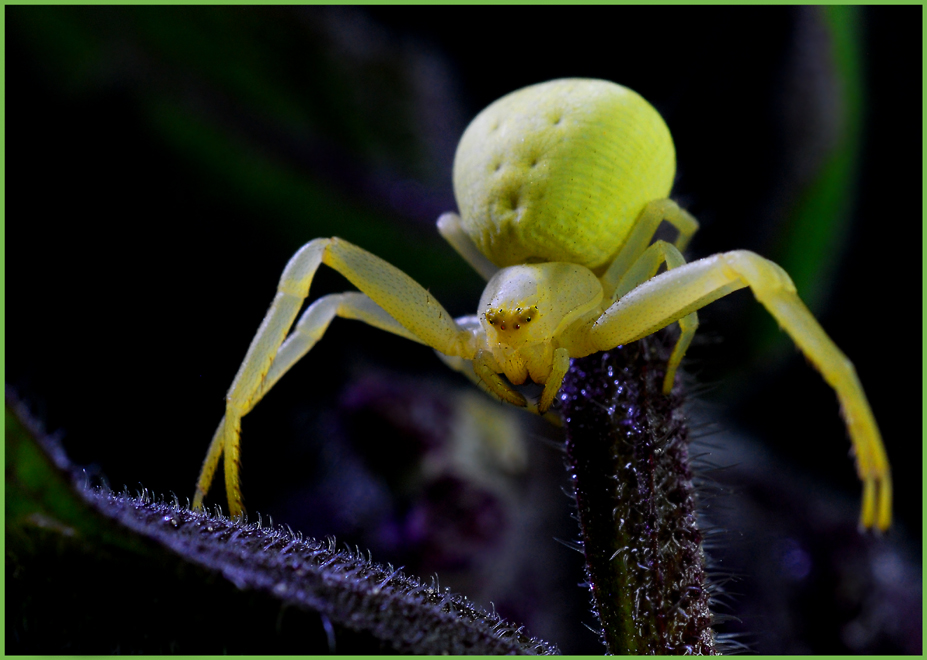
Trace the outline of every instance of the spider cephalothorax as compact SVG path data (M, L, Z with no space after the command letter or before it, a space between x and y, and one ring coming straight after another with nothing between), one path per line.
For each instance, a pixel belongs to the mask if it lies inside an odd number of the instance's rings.
M503 307L488 309L485 314L486 321L498 331L503 333L507 333L506 337L513 341L518 335L517 331L532 321L532 314L535 318L539 315L537 304L529 307L523 307L519 306L510 312Z

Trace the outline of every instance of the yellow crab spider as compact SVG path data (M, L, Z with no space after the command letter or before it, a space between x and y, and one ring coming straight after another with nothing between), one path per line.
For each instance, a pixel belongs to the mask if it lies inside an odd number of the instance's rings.
M226 411L209 448L196 489L194 507L201 507L222 454L230 513L235 517L243 512L239 476L240 421L276 383L320 339L335 316L358 320L433 348L450 365L505 402L546 414L573 359L633 342L677 321L682 331L667 366L663 392L670 392L677 368L698 325L696 310L731 292L748 286L837 393L863 485L861 526L883 530L890 526L892 497L890 469L876 422L852 365L802 303L789 276L777 265L749 251L726 252L686 264L681 252L699 226L695 219L668 198L675 173L675 150L669 130L656 110L635 92L614 83L588 79L563 79L530 86L501 98L482 111L466 129L455 155L453 182L460 215L446 213L437 221L440 234L488 281L476 315L453 319L430 293L403 272L365 250L339 238L318 238L303 246L286 265L274 299L226 396ZM312 303L289 333L321 263L338 271L361 291L324 296ZM529 380L544 387L538 401L530 401L513 387ZM663 220L677 230L674 242L652 240Z

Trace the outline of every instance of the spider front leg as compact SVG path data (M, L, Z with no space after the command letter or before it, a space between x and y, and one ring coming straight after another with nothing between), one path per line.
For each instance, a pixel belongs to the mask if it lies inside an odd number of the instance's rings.
M301 248L287 264L278 286L278 292L251 345L226 397L226 413L212 441L202 468L194 500L194 507L201 507L221 455L225 455L225 478L230 514L237 517L243 510L239 479L240 421L284 373L314 345L335 315L357 319L428 345L445 354L472 357L471 333L461 330L436 299L405 273L368 252L341 239L315 239ZM292 337L281 346L306 296L317 268L322 262L338 271L368 295L352 293L323 297L307 310Z
M278 349L302 305L330 239L317 239L302 247L290 260L285 268L278 285L278 291L253 340L226 396L226 413L222 419L210 445L198 480L193 503L194 508L200 508L211 484L220 456L225 453L225 476L230 512L233 516L241 515L243 509L238 477L240 420L251 408L254 397L269 370Z
M421 343L420 339L406 329L367 296L357 291L328 295L315 301L302 315L289 336L278 349L268 370L249 400L231 417L223 416L215 433L202 467L194 501L194 508L200 508L211 483L224 447L224 441L227 428L235 429L227 426L226 419L239 420L253 408L284 374L310 350L324 334L334 317L359 320L373 326Z
M792 280L779 266L751 252L735 251L709 257L665 272L641 284L610 306L589 330L588 339L597 350L606 350L644 337L735 290L749 286L759 302L763 304L837 393L856 458L858 474L863 483L861 527L885 530L891 523L892 489L889 464L876 422L852 364L827 335L798 297Z

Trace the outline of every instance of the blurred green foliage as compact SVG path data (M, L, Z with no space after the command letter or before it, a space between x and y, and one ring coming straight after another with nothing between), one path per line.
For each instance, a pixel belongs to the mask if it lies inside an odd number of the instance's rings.
M783 228L776 238L768 256L788 272L803 300L813 312L818 313L827 307L829 293L848 244L858 197L865 97L864 74L860 52L863 47L860 8L852 6L828 6L819 8L816 23L805 28L809 31L802 52L813 52L817 60L801 61L795 66L810 68L808 76L816 79L817 88L803 90L811 99L812 110L796 120L810 125L817 134L807 137L814 146L803 160L797 191L786 215ZM791 348L791 342L770 323L764 310L753 311L756 351L767 354L774 345L781 352ZM810 131L806 126L793 126L798 131Z
M344 56L336 42L338 32L282 9L179 7L168 11L158 7L36 7L16 13L17 24L28 36L43 66L78 98L116 85L127 88L139 100L151 126L188 166L202 177L201 183L225 198L224 202L247 209L258 223L249 228L295 246L317 236L336 235L377 249L377 254L422 280L456 291L476 288L479 279L461 259L448 259L449 251L432 227L402 230L398 213L390 207L388 196L412 177L433 187L439 177L446 188L450 174L437 168L420 125L421 113L407 68L415 64L416 53L378 59L378 52Z
M16 563L16 557L22 552L29 554L37 535L48 534L72 545L109 545L134 552L145 553L144 545L91 509L77 493L72 483L73 475L59 447L40 445L41 431L35 427L37 422L29 420L21 404L11 404L8 400L5 410L5 524L7 559ZM26 424L31 422L35 428L27 428Z

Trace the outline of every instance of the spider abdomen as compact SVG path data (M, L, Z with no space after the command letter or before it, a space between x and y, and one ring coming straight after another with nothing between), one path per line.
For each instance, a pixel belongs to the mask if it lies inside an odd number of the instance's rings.
M478 115L464 133L456 152L453 175L455 192L464 229L485 256L498 266L555 261L571 262L598 271L608 264L622 245L645 203L668 197L675 173L675 153L671 135L659 113L636 92L611 82L587 79L562 79L527 87L501 98Z

